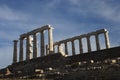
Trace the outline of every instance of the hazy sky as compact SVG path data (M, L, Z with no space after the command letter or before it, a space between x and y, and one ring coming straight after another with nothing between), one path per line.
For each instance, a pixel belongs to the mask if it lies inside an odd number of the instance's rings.
M19 39L19 35L44 25L49 24L53 26L54 28L54 41L58 41L63 39L89 32L104 28L106 28L109 32L110 42L112 47L120 45L120 0L0 0L0 68L2 68L12 63L13 47L13 42L11 42L15 39Z

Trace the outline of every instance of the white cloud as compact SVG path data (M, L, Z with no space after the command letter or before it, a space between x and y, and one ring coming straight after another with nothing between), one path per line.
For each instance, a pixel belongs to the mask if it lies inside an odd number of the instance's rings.
M107 2L99 1L97 2L93 5L97 6L95 10L93 10L93 12L103 17L104 17L109 20L116 21L118 22L120 19L120 11L118 11L118 7L119 9L120 7L112 6L110 6Z
M75 5L79 5L79 2L81 2L81 0L69 0L71 4Z
M24 15L26 14L20 12L16 10L14 10L10 8L6 5L1 5L0 8L0 18L3 20L9 20L13 21L18 20L24 20L28 19L28 15Z
M120 10L119 12L120 6L115 6L111 5L106 1L108 0L104 1L106 0L92 0L94 1L88 0L83 1L85 0L69 0L70 4L72 4L72 7L68 9L70 10L69 11L73 13L77 13L84 16L90 16L90 14L95 15L96 15L96 18L98 16L103 18L104 19L108 19L106 20L118 22L120 21Z

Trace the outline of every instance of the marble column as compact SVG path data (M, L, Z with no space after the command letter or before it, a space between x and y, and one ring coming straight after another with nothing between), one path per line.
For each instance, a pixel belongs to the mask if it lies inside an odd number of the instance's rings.
M41 56L45 56L45 52L44 54L45 51L44 46L44 31L41 31Z
M17 44L18 40L14 40L13 43L14 41L14 45L13 58L13 63L16 63L17 61Z
M96 45L96 49L99 50L100 50L100 46L99 39L99 34L95 34Z
M37 56L37 39L36 34L37 33L33 34L33 58L36 58Z
M79 53L82 54L83 53L83 49L82 40L80 37L79 42Z
M107 50L109 48L110 48L109 38L108 35L108 31L105 31L104 34L105 38L105 42Z
M46 45L46 55L49 55L49 45Z
M91 47L90 40L90 36L88 34L87 39L87 44L88 52L91 52Z
M50 27L48 30L48 38L49 42L48 40L49 46L49 54L52 54L53 52L53 38L52 29L54 28Z
M58 52L62 52L62 45L60 44L58 44Z
M27 36L26 41L26 60L29 60L30 57L29 52L29 36Z
M72 55L75 55L75 47L74 40L70 41L72 42Z
M31 38L28 34L26 41L26 60L28 60L32 58L32 48L31 50L32 46L32 36Z
M67 42L64 43L65 47L65 54L68 55L68 51Z
M20 48L19 52L20 50L19 55L19 61L23 61L23 42L24 38L20 38Z
M30 58L28 59L32 59L33 57L33 37L31 35L29 38L29 52Z
M55 45L53 45L53 53L55 53Z

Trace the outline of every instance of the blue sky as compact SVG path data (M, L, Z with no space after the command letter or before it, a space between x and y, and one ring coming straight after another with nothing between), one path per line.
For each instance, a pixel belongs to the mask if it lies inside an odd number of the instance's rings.
M94 31L98 29L106 28L109 32L110 42L112 47L120 45L120 5L119 7L120 1L118 0L0 0L0 68L2 68L12 63L13 43L12 41L19 38L19 35L26 32L44 25L49 24L53 26L54 28L54 41L58 41L63 39L89 32Z

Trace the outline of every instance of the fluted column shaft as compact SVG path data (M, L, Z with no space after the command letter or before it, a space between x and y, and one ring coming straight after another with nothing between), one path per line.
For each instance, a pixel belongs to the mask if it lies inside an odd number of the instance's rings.
M75 55L75 47L74 40L70 41L72 42L72 54Z
M53 53L55 53L55 45L53 45Z
M62 45L60 43L58 46L58 52L62 52Z
M23 61L23 38L20 38L20 48L19 57L19 61Z
M33 34L33 58L36 58L37 56L37 39L36 34L37 33Z
M84 52L83 51L82 39L80 37L79 42L79 52L80 54Z
M68 55L68 50L67 43L68 42L64 43L65 47L65 54Z
M110 49L110 44L108 35L108 31L107 30L104 34L105 38L105 42L107 50L109 47Z
M90 36L87 36L87 44L88 52L91 52L91 47L90 40Z
M44 45L44 31L41 31L41 56L45 56L44 50L45 52Z
M14 45L13 58L13 63L16 63L17 61L17 44L18 40L14 40L13 43L14 41Z
M29 44L30 40L29 36L27 36L26 41L26 60L29 60L30 58L30 42Z
M46 55L50 54L49 53L49 45L46 45Z
M26 60L29 60L29 36L27 36L26 41Z
M99 35L97 34L95 35L96 45L96 49L99 50L100 50L100 46L99 39Z
M49 28L48 30L48 34L49 46L49 54L52 54L53 52L53 39L52 28Z

